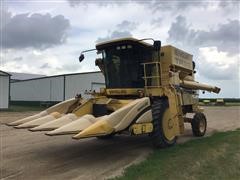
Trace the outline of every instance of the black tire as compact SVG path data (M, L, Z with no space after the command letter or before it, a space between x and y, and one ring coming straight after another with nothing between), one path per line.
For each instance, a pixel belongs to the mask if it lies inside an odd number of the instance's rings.
M157 98L159 99L154 99L152 103L152 107L153 125L153 131L152 133L153 145L158 148L165 148L174 145L176 142L176 137L173 138L175 139L169 140L168 140L164 134L163 127L163 123L162 125L163 120L163 116L165 111L166 111L169 106L167 98Z
M204 136L206 132L207 126L207 122L206 118L204 114L200 112L197 112L194 116L191 123L193 135L199 137Z

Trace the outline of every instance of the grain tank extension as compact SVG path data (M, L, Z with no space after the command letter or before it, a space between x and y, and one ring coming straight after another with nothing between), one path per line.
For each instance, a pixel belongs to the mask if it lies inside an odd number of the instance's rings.
M197 82L194 77L195 71L195 66L192 55L177 48L172 46L161 46L161 41L154 41L153 45L147 43L143 40L139 40L132 38L123 38L96 44L96 52L103 56L95 61L105 77L105 88L101 88L99 92L90 92L92 98L84 99L79 96L57 104L37 114L8 124L17 128L26 128L32 131L46 131L45 134L50 136L72 134L74 139L96 137L100 139L104 138L108 138L121 133L132 135L137 135L148 134L156 147L166 147L175 144L177 136L184 134L184 123L191 123L194 136L202 136L206 133L207 121L202 109L198 105L198 90L203 90L219 94L220 88ZM84 60L84 55L79 56L80 61Z

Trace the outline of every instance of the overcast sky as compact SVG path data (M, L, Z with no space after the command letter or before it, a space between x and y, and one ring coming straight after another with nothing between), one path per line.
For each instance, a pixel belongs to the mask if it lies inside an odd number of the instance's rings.
M196 77L198 81L216 85L222 88L220 95L216 95L207 93L200 97L240 97L240 21L240 5L239 1L203 1L195 0L173 1L149 0L151 1L130 0L113 1L107 0L103 1L83 0L43 0L39 1L5 0L1 0L1 21L0 30L1 36L0 69L5 71L31 73L51 75L66 73L93 71L99 70L94 64L95 58L93 52L87 55L85 60L79 65L78 58L79 54L82 50L87 49L94 48L96 42L116 38L130 36L137 38L143 38L150 37L161 40L163 45L171 44L194 55L194 59L197 65L197 72Z

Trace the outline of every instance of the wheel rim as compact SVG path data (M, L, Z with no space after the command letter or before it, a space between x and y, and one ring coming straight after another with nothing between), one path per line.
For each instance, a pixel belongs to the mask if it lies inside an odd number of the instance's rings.
M204 120L203 120L202 119L199 123L199 129L202 134L205 130L206 126L206 124Z
M163 131L165 138L169 141L173 140L175 138L174 123L173 119L169 118L171 117L170 109L169 108L167 109L166 110L163 116L162 125Z

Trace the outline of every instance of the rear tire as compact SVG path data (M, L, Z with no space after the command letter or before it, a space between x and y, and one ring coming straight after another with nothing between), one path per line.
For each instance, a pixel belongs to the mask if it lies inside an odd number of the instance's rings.
M164 118L164 114L167 110L169 106L167 98L157 98L159 99L154 99L152 103L152 107L153 125L153 131L152 133L153 145L158 148L163 148L171 146L175 144L176 142L176 136L175 136L170 140L168 139L164 133L163 124Z
M204 114L200 112L197 112L194 116L191 123L193 135L199 137L204 136L206 132L207 126L207 122L206 118Z

